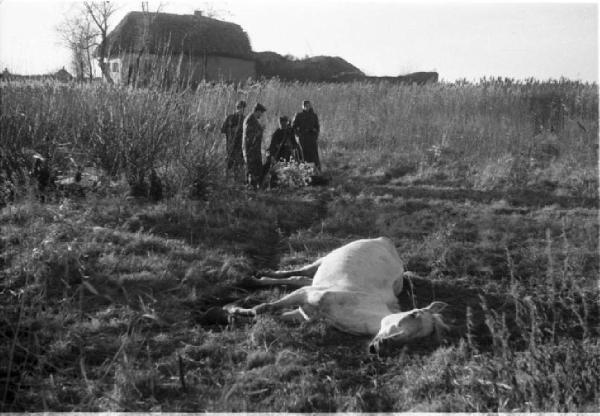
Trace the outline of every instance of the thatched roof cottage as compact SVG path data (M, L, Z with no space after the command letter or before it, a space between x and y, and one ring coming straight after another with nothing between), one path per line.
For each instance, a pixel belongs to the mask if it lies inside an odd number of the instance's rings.
M115 82L125 84L135 82L141 78L159 80L167 78L180 82L217 81L243 81L256 75L255 65L248 36L239 25L203 16L200 11L190 15L182 15L167 13L129 12L107 37L111 76Z
M53 78L61 82L68 82L73 80L73 77L64 67L59 70L50 76Z

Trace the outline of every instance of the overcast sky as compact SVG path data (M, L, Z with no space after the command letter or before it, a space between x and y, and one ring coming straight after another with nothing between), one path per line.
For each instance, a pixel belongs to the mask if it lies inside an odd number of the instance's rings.
M483 76L532 77L543 79L564 77L598 82L598 3L558 3L430 2L410 3L402 1L362 0L306 0L302 1L248 0L205 1L149 1L150 10L155 10L162 2L161 11L177 13L191 13L196 9L211 9L224 19L240 24L248 34L254 51L268 50L298 56L330 55L340 56L370 75L395 75L418 71L437 71L442 79L450 81L460 78L476 80ZM55 29L68 13L73 13L79 6L78 2L59 0L0 0L0 67L19 73L43 73L69 66L69 52L61 45ZM114 27L128 11L141 10L141 1L114 1L119 9L111 22Z

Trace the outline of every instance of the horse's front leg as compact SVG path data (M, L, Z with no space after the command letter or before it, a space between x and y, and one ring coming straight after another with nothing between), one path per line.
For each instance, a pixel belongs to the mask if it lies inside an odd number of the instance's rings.
M275 311L287 308L291 308L297 306L301 306L307 302L308 294L310 293L311 287L304 287L299 289L298 289L276 301L257 305L252 308L242 308L233 306L229 307L226 307L228 312L232 314L247 316L255 316L262 313Z

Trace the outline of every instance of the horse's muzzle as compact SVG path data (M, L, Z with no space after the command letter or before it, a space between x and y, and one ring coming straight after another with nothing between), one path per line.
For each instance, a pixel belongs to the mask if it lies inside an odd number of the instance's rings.
M368 350L370 354L379 354L379 352L382 346L382 340L374 340L369 343Z

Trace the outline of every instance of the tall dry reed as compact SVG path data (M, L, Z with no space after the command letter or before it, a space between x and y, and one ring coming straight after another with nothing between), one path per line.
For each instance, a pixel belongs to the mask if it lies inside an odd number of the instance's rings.
M177 89L119 87L102 84L64 84L48 82L10 82L1 85L2 98L0 121L3 158L17 166L25 158L24 151L30 149L51 156L57 166L64 165L65 157L73 157L81 164L93 163L109 174L145 175L151 168L167 172L178 189L190 181L190 169L202 165L202 172L221 177L224 157L224 139L220 132L220 125L238 99L246 99L250 108L258 101L267 107L265 147L269 135L277 126L279 115L294 115L303 99L311 99L320 118L322 132L320 145L325 164L344 155L376 165L392 166L402 159L420 160L433 145L450 149L466 163L483 165L506 155L517 155L527 152L548 108L559 106L563 122L559 131L555 131L561 157L576 161L581 166L595 166L597 155L598 117L598 90L596 84L584 84L565 80L549 82L484 79L477 84L463 83L420 86L393 85L388 83L313 84L283 83L275 80L247 85L201 84L195 88Z

